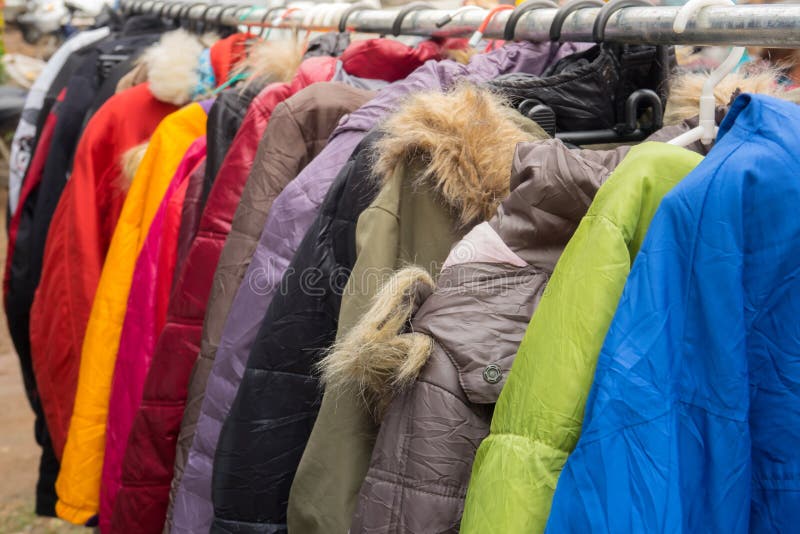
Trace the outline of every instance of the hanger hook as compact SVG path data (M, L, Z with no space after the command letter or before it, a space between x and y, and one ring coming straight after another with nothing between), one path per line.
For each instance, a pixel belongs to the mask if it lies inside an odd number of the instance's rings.
M202 17L201 15L197 20L193 20L189 19L189 27L193 32L199 33L199 21ZM187 10L186 14L188 18L188 16L194 8L208 5L204 2L194 2ZM203 13L205 13L205 9Z
M595 19L593 27L593 41L599 43L605 41L605 30L611 16L616 12L624 8L642 6L652 6L653 4L648 0L612 0L601 8Z
M205 4L201 3L200 5L205 5L205 8L197 20L197 25L196 27L199 34L201 27L203 32L205 31L207 24L207 15L210 10L216 5L212 4Z
M218 30L220 30L225 26L222 20L226 11L233 9L233 10L237 10L242 6L235 4L229 4L222 7L217 15L216 20L216 25Z
M553 8L558 9L558 4L552 0L527 0L516 7L512 12L507 20L504 32L504 40L509 41L513 41L515 37L515 31L519 20L524 14L537 9L548 8Z
M354 4L353 4L344 11L340 17L338 25L338 31L341 33L345 33L347 30L347 21L352 14L358 11L363 10L370 9L374 8L374 5L366 2L359 2Z
M477 29L472 35L468 41L468 45L473 48L477 47L488 27L490 23L499 12L513 10L515 6L501 4L496 6L489 11L482 22Z
M264 32L269 30L271 24L268 21L273 12L280 10L285 8L281 6L277 7L268 8L263 15L260 23L261 27L261 31L260 31L259 35L262 39L266 39Z
M435 23L437 28L441 28L451 23L453 19L469 11L482 10L482 8L478 6L474 5L466 5L468 6L463 6L457 9L453 12L446 15Z
M724 61L714 70L709 75L703 86L700 99L699 126L671 141L669 143L681 146L685 146L699 139L703 144L710 144L716 136L716 100L714 94L714 90L718 83L734 70L741 60L745 52L745 47L731 47L728 55ZM732 6L736 4L731 0L690 0L679 9L673 24L673 30L679 34L684 32L690 18L696 15L702 9L711 6Z
M399 11L392 25L392 33L395 37L400 35L402 30L402 22L411 12L435 8L431 5L424 2L413 2L408 4Z
M559 8L551 24L549 35L551 41L559 41L561 37L562 29L564 23L569 15L578 10L584 8L601 7L605 6L602 0L576 0Z

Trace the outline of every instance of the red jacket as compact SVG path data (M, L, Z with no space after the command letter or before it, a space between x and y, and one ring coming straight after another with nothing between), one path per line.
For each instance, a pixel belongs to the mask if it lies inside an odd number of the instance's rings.
M214 273L261 136L265 130L272 111L279 103L310 84L333 79L337 58L317 57L304 61L291 84L269 84L251 104L214 183L200 223L200 228L171 297L166 325L160 337L145 385L143 400L134 422L123 465L122 488L117 496L112 523L113 532L161 533L165 520L177 438L183 414L191 370L199 353L203 319ZM355 76L392 81L404 77L427 60L438 57L442 48L432 43L411 51L404 45L389 40L356 41L342 56L344 71ZM406 67L404 71L398 72L397 63Z
M44 253L42 275L31 309L30 333L33 365L44 410L56 453L60 459L66 440L75 396L83 339L107 249L125 198L126 188L119 165L122 154L129 149L146 141L163 118L178 108L155 99L145 83L111 97L90 120L76 150L73 171L56 209L49 230Z

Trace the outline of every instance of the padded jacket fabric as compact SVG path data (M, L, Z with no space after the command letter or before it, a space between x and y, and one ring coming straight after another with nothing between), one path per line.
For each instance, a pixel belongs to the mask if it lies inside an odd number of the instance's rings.
M464 533L542 532L544 528L558 476L580 433L580 423L598 355L632 264L662 197L690 172L703 159L698 154L667 144L648 142L633 148L600 190L557 264L546 291L530 323L493 415L490 434L481 444L475 458L461 528Z
M159 338L144 387L142 402L136 415L123 462L122 488L114 505L112 528L114 532L160 532L164 526L176 451L175 446L185 405L190 372L199 352L202 322L215 268L260 139L274 107L289 95L314 82L329 79L333 74L334 58L313 58L303 63L292 83L269 84L251 104L215 181L202 215L197 233L170 298L167 320Z
M264 87L265 83L257 80L249 83L243 88L234 87L226 90L217 96L209 112L207 134L207 152L204 183L201 201L201 210L204 205L227 153L236 135L240 128L251 103Z
M237 227L231 237L231 245L238 254L229 260L224 253L218 274L220 278L214 284L204 331L200 357L193 375L186 413L179 439L178 452L173 487L180 483L188 447L191 443L200 403L206 384L211 362L215 357L223 323L230 307L248 263L274 197L282 190L288 180L295 178L287 173L269 187L270 194L259 202L259 208L244 207L242 213L247 219L246 235ZM440 43L425 41L415 48L388 39L371 39L354 43L347 48L335 65L334 78L344 73L348 82L371 85L376 80L382 84L403 78L426 61L440 57L443 51ZM243 350L236 357L242 367L258 325L268 304L268 299L258 298L253 309L242 315L240 331L247 333L242 342ZM295 239L294 247L286 250L284 268L313 217L313 213L302 219L302 226L291 230L281 222L272 232L276 240L279 235L292 234ZM269 161L277 156L278 166L284 157L303 147L300 143L290 150L282 140L280 146L270 150ZM314 196L312 206L318 206L330 181L322 181L322 188L312 193L309 186L305 186L304 196ZM225 414L234 393L226 392ZM343 152L337 159L337 163L348 157L350 152ZM349 106L348 97L342 94L343 99L340 105ZM238 384L240 373L235 373L232 383ZM291 220L300 221L300 217L295 212ZM264 169L274 168L272 163L266 163ZM239 242L247 247L238 252ZM283 270L275 273L278 281ZM259 174L256 181L267 176ZM210 494L206 492L204 499L210 499ZM256 173L263 172L256 167ZM331 94L331 104L335 100Z
M523 335L559 257L589 207L598 189L626 153L628 147L607 151L571 150L556 139L517 145L510 182L517 185L489 222L478 225L451 251L434 290L427 281L429 297L420 299L409 330L430 340L433 347L416 380L398 392L395 387L369 392L383 404L387 404L350 532L391 533L416 532L458 532L473 459L479 443L488 434L493 408L507 377ZM371 343L367 372L380 373L386 355L409 334L386 335L383 331L364 328L347 343ZM388 315L394 310L373 307L360 322L366 323ZM408 354L398 361L392 376L402 384L402 373L412 356ZM479 323L481 328L468 328Z
M172 285L180 217L188 178L199 162L205 156L206 140L205 135L193 142L184 155L166 191L151 224L135 265L114 370L109 401L104 458L101 485L100 516L99 524L101 532L109 532L113 505L120 483L122 460L135 414L141 399L144 382L159 334L164 326L167 304Z
M206 111L198 104L190 104L166 117L154 132L142 161L135 175L114 232L97 289L83 344L75 403L57 485L58 497L57 512L61 518L82 525L98 512L109 397L121 331L136 261L151 222L186 151L196 138L206 133Z
M311 85L277 106L261 141L215 273L203 333L200 355L191 376L188 398L178 445L191 440L183 476L177 472L182 467L176 459L174 484L180 483L177 495L171 500L174 512L171 528L173 532L194 532L208 530L214 513L211 498L211 476L213 459L221 426L234 398L244 359L230 360L228 346L218 341L231 330L237 331L258 319L243 321L240 315L231 316L231 321L225 321L229 308L240 293L256 296L244 285L236 293L230 289L239 286L252 256L260 232L273 201L287 184L321 151L340 118L368 101L373 93L334 82L324 82ZM253 306L251 315L257 315L257 307Z
M75 165L52 219L45 244L42 275L32 303L30 335L32 360L41 399L56 453L60 459L66 440L76 391L83 338L106 253L124 201L126 188L121 179L120 158L124 152L148 139L164 117L175 110L174 106L159 101L151 95L147 83L113 96L88 123L76 150ZM131 109L137 109L135 116L130 114Z
M172 286L174 287L182 269L183 264L188 256L191 245L197 233L202 212L202 194L205 175L206 161L203 157L191 174L188 181L181 211L180 221L176 247L176 262L174 270Z
M318 384L312 375L311 368L317 356L332 340L341 300L340 292L355 261L355 226L359 216L377 194L376 182L371 177L374 142L381 135L377 132L365 137L331 186L312 225L297 250L287 272L292 273L281 281L282 290L273 292L271 302L261 324L242 382L221 432L214 462L213 489L214 532L270 531L285 523L287 501L292 479L315 418L319 394ZM310 282L304 273L313 271L320 275ZM271 422L266 425L253 424L258 420Z
M794 216L800 197L798 134L786 125L800 121L798 106L767 97L741 95L722 123L716 144L704 161L662 201L634 264L601 351L586 407L582 434L559 479L547 528L548 532L608 531L769 533L794 531L800 519L800 461L798 457L800 400L796 389L798 341L797 327L800 256L800 221Z
M366 131L374 126L389 113L395 110L408 95L425 90L444 91L460 80L476 83L483 83L502 74L513 72L542 73L550 63L581 48L570 43L525 43L510 44L490 53L474 56L466 66L452 61L428 62L404 80L393 84L381 90L376 98L342 121L323 152L301 174L298 179L307 174L329 182L343 164L342 155L350 153ZM347 450L348 445L327 441L327 429L312 431L292 486L288 511L289 530L313 534L346 531L350 523L357 494L368 465L370 451L360 450L354 454L359 458L358 470L350 464L336 466L339 457L348 456L356 451ZM337 415L336 399L324 396L315 428L325 419L331 425L336 425ZM353 416L340 419L346 425L357 422L363 415L359 407Z
M488 84L508 97L511 104L518 107L528 99L533 99L549 107L555 112L557 130L569 132L612 128L625 123L626 101L635 90L648 89L659 91L665 82L663 72L670 72L671 63L665 67L658 47L647 45L614 45L602 44L565 58L553 64L540 77L534 73L515 73L499 77Z

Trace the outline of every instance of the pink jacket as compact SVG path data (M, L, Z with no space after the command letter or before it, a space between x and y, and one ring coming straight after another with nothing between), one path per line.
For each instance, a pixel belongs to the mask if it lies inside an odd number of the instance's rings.
M114 370L107 422L105 456L102 474L100 505L100 528L103 533L110 532L113 505L121 483L122 461L135 414L141 402L145 380L160 332L164 325L175 265L179 222L189 176L206 154L206 135L194 141L185 154L170 183L151 225L142 249L137 259L120 340L120 344Z

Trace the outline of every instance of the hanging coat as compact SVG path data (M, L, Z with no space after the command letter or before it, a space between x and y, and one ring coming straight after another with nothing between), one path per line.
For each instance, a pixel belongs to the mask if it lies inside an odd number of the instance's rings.
M182 32L172 32L163 36L160 43L147 50L144 59L151 81L114 96L89 121L77 149L72 173L54 214L47 236L41 277L31 310L31 344L33 364L56 454L61 457L72 411L83 339L102 264L124 200L127 185L121 177L120 159L127 150L144 142L164 117L176 109L173 103L192 94L186 82L176 83L174 63L185 63L197 58L202 49L194 38ZM80 275L71 273L73 265L81 265Z
M267 86L252 103L215 181L201 217L198 230L171 296L165 325L159 337L145 384L142 401L136 414L123 461L122 486L114 506L112 524L113 532L160 532L164 524L175 453L175 443L183 411L190 370L197 356L201 324L215 267L260 138L268 122L272 109L286 95L314 82L330 78L333 73L334 58L314 58L304 63L291 84L272 84Z
M381 422L368 473L362 486L351 532L397 533L406 532L458 532L472 461L480 441L488 434L493 408L507 377L526 328L559 257L601 185L629 149L625 147L609 151L571 150L558 140L518 144L510 183L518 185L489 221L478 225L451 250L435 288L426 273L415 267L399 272L386 286L391 294L378 298L356 327L337 345L330 359L332 374L362 393ZM389 322L404 330L410 312L416 308L409 333L382 327Z
M556 480L580 432L580 422L596 359L632 263L662 197L700 162L701 156L682 148L659 143L645 143L633 148L598 192L586 216L564 251L528 328L493 415L490 435L482 442L475 458L461 528L463 533L510 532L540 532L544 529Z
M65 444L75 395L83 336L109 241L124 201L125 189L118 162L124 152L146 140L164 116L175 110L174 106L155 99L145 83L111 98L89 122L76 150L75 165L52 219L45 246L41 279L36 291L31 309L30 335L32 360L39 392L56 453L60 458ZM130 109L137 109L134 121L130 114ZM79 272L73 272L79 264Z
M205 155L206 139L204 135L193 142L184 155L166 191L143 244L135 265L113 376L108 410L105 449L101 484L100 517L99 525L101 532L109 532L113 505L120 483L122 461L133 420L141 398L144 382L159 334L165 324L167 303L172 285L179 221L189 175Z
M488 94L469 88L444 96L437 93L417 95L387 123L388 137L373 149L367 145L341 173L339 185L329 193L326 210L306 236L271 303L254 344L236 398L223 427L214 463L213 490L216 517L213 531L222 532L257 527L264 530L286 531L286 503L293 476L319 407L321 394L312 369L335 335L342 289L356 259L356 248L367 257L398 255L397 262L418 261L427 265L427 257L447 250L462 226L452 218L461 212L468 221L483 215L477 213L500 198L509 185L498 173L507 151L509 164L515 141L529 139L530 135L510 119L516 113L502 109ZM366 187L373 167L385 186L367 211L371 191L348 190ZM377 232L367 245L352 231L356 217L360 228L368 214L383 214L365 224ZM469 161L477 161L481 168L469 172L457 163L468 159L452 157L463 149L469 153ZM320 273L311 282L315 287L307 292L310 272ZM471 184L477 173L486 178L481 184ZM472 187L485 188L484 194L474 196ZM384 264L362 266L370 273ZM381 159L373 166L371 153L381 154ZM422 226L426 226L426 243L420 242ZM476 146L495 154L491 161ZM342 245L330 248L342 232ZM236 480L249 480L249 486L243 489ZM313 245L336 239L319 250ZM428 173L422 161L433 158ZM480 117L500 116L492 120L476 120ZM394 250L392 238L402 239ZM331 211L336 204L342 204L341 211ZM505 152L503 138L512 146ZM415 162L398 169L409 158ZM364 250L378 251L374 256ZM259 419L270 423L258 425Z
M169 492L163 489L169 487L176 452L174 442L178 434L185 404L190 372L197 357L202 331L200 327L217 263L260 139L275 106L309 84L334 78L336 58L316 57L304 61L291 83L274 84L267 86L251 105L246 118L221 168L204 211L197 239L192 245L187 262L175 291L175 304L159 341L159 349L155 355L141 406L126 455L126 463L131 462L123 475L124 488L115 507L114 529L122 530L129 528L147 532L161 530L164 524ZM153 514L141 514L142 502L158 504L152 507ZM156 432L152 432L156 421L164 423ZM165 469L171 472L164 481ZM171 379L162 379L168 371Z
M74 407L57 486L59 500L57 511L60 517L76 524L83 524L98 512L100 483L105 445L105 430L114 365L135 263L153 218L186 150L197 137L205 134L206 111L198 104L190 104L165 118L153 134L125 201L110 244L87 326L81 355L79 375Z
M232 303L234 293L228 289L239 285L256 245L256 240L274 198L324 146L340 118L368 101L374 93L335 82L322 82L310 86L278 105L260 142L257 154L232 223L231 230L222 251L215 275L208 307L200 355L191 376L188 398L180 434L194 430L186 440L191 442L183 476L178 475L179 464L176 459L176 474L172 482L181 482L177 495L171 499L175 512L171 531L191 533L209 529L213 513L211 498L211 468L221 425L235 395L235 388L240 377L224 356L225 346L221 344L216 353L222 358L211 360L205 356L206 338L217 332L220 337L230 328L245 326L238 316L223 324L227 310L217 311L221 305ZM208 383L204 392L198 391L207 379ZM185 441L179 437L179 446Z
M357 433L366 418L358 408L352 416L346 417L337 408L334 398L324 399L315 427L325 424L325 429L312 432L292 486L288 512L289 531L316 533L345 532L349 526L358 491L367 468L370 451L346 449L351 445L337 444L329 442L327 427L340 424ZM405 80L383 89L375 99L342 121L325 150L303 172L298 179L307 174L318 180L329 179L332 163L343 153L350 153L365 131L373 126L390 111L395 109L408 94L426 89L440 91L447 89L460 80L483 83L501 74L520 71L540 73L553 61L577 50L574 44L544 43L536 44L524 42L511 44L493 52L476 56L465 66L451 61L430 62L421 67ZM338 462L339 457L358 457L357 466ZM338 170L344 163L338 163L332 170ZM347 452L340 455L339 445Z
M548 532L606 531L767 533L796 531L800 513L796 481L800 478L800 459L798 455L800 401L792 384L797 384L797 292L800 287L794 274L800 267L800 227L795 215L800 195L797 131L786 127L800 120L798 106L753 94L738 97L720 128L715 147L701 164L662 201L634 264L601 351L586 407L581 436L559 479L547 528Z
M235 225L231 246L237 246L241 239L245 239L246 248L230 260L224 252L220 260L219 278L214 283L201 346L201 353L191 382L186 415L182 424L175 466L174 485L180 482L186 458L186 452L191 442L199 408L211 364L214 359L223 323L236 293L230 288L238 288L253 252L256 240L263 227L267 212L274 198L271 194L264 200L259 200L259 208L243 208L243 216L247 216L247 235L241 235L241 226ZM442 46L427 40L415 49L401 43L385 39L372 39L355 43L348 48L337 61L333 79L341 79L356 86L386 85L386 80L393 81L406 76L427 60L438 58L443 54ZM267 186L269 191L277 195L289 181L294 178L302 167L295 172L288 172L292 167L279 171L281 179L259 172L257 181L264 179L275 180ZM267 304L262 298L240 324L243 330L252 330L249 340L254 335ZM290 152L285 141L281 139L279 148L271 149L258 161L265 161L266 168L277 169L271 161L302 148L303 144L296 145ZM351 91L346 89L342 95L326 96L335 110L339 105L349 108L353 104ZM217 418L220 424L236 390L226 392L225 408L221 417ZM295 233L299 241L307 228L302 228ZM324 145L330 131L320 138ZM281 134L272 134L272 139L281 138ZM325 190L324 181L318 202ZM243 362L246 357L246 353L237 359ZM291 259L291 254L287 254L286 263ZM297 128L298 124L294 123L288 127ZM250 206L249 200L245 199L245 206ZM314 93L323 89L310 89ZM210 499L210 493L206 492L206 499ZM238 383L238 374L233 383ZM297 221L297 214L291 217ZM213 438L213 448L217 444Z

